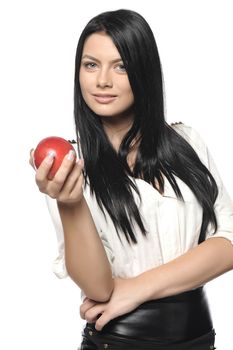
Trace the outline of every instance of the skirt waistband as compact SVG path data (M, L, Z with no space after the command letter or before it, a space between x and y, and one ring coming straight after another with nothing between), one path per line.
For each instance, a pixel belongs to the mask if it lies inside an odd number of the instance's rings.
M152 341L156 341L163 344L174 344L194 339L203 335L211 331L213 326L207 301L203 288L201 288L169 297L150 301L142 304L136 309L129 313L116 318L110 321L103 329L100 333L105 334L113 334L134 339L138 339ZM86 327L94 329L95 324L88 323Z

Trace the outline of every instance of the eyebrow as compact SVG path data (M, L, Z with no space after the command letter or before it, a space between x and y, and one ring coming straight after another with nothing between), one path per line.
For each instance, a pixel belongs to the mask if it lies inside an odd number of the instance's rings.
M82 58L83 59L87 58L95 61L99 63L101 63L99 62L101 61L96 58L90 55L85 54ZM109 62L114 63L119 62L123 60L121 58L117 58L112 60Z

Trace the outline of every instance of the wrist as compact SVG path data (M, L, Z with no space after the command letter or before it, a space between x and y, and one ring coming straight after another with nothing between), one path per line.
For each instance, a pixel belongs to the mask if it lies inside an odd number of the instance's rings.
M141 294L140 292L142 304L144 302L146 302L152 300L161 298L165 296L166 282L163 275L160 271L159 268L155 268L144 272L136 277L138 286L141 286Z
M145 278L144 273L143 273L139 275L135 277L134 276L135 286L135 290L136 298L138 302L138 304L141 304L151 300L151 281L149 286L149 283L148 285L147 278Z
M82 207L85 201L85 199L83 195L77 202L77 200L75 201L65 201L67 202L57 200L57 204L59 209L64 210L75 210Z

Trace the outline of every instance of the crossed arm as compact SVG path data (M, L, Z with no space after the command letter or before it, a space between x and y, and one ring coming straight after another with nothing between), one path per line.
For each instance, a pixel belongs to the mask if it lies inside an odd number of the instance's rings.
M114 288L109 300L106 302L102 303L86 298L80 308L80 313L81 317L89 322L95 322L95 326L97 330L101 330L105 324L109 322L110 320L133 310L142 303L151 300L177 294L186 291L196 288L200 286L233 268L233 246L229 240L219 237L215 237L207 240L181 256L165 264L147 271L135 277L127 279L118 278L114 279Z

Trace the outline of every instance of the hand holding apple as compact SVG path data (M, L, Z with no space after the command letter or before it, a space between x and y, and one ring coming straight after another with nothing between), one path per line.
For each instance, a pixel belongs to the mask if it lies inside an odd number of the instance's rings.
M60 137L55 136L51 136L51 137L44 138L44 139L40 141L36 148L34 152L34 163L37 170L39 166L46 156L52 153L54 157L54 160L48 176L49 179L52 179L55 175L61 164L64 158L69 152L71 150L75 151L73 146L66 140Z
M41 192L46 194L64 204L72 205L80 201L83 197L83 188L82 188L84 179L82 170L84 165L82 159L79 159L76 163L76 153L71 143L59 137L48 137L40 141L34 152L31 150L30 164L34 163L34 167L36 168L36 183L40 191Z

